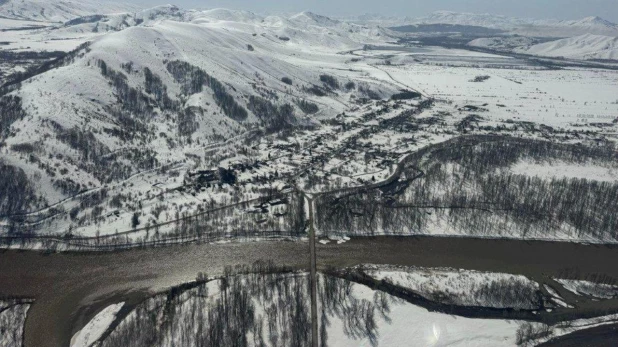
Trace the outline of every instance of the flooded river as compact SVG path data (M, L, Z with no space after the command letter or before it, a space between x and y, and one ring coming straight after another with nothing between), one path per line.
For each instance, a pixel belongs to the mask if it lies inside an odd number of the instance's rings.
M201 273L211 276L223 274L226 265L248 265L261 260L296 269L309 270L310 260L308 242L275 242L211 244L174 246L161 248L140 249L111 253L95 253L47 254L29 251L5 251L0 254L0 296L26 297L36 300L29 312L26 324L25 346L67 346L73 333L78 330L101 308L112 302L124 301L130 304L139 302L155 292L193 280ZM585 274L596 273L618 278L618 246L586 245L563 243L457 238L409 237L377 237L373 238L357 238L342 244L317 245L317 268L323 270L331 266L339 268L363 264L383 264L430 267L448 267L524 275L541 283L564 272ZM618 300L610 300L595 304L609 310L618 308ZM593 302L575 309L582 313L598 309Z

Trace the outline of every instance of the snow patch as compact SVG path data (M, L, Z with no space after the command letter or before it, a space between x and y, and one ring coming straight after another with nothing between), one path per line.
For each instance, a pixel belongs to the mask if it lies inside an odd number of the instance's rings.
M99 339L115 319L118 313L124 305L124 302L111 305L106 308L95 316L84 328L74 335L71 341L71 347L89 347Z

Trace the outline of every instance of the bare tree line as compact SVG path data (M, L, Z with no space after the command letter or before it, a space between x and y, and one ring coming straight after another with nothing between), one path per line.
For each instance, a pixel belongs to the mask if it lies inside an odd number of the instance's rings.
M470 139L431 147L411 156L398 180L375 189L360 189L344 194L325 194L317 200L317 226L324 232L341 232L353 235L397 234L408 235L429 232L430 224L438 220L442 225L465 234L478 236L553 237L566 229L576 237L603 240L618 240L618 220L614 213L618 208L618 183L571 178L543 178L514 174L509 170L510 166L522 160L548 163L558 160L579 165L597 164L608 167L616 167L617 152L611 147L589 147L581 145L563 145L540 141L504 138L504 140L476 142Z

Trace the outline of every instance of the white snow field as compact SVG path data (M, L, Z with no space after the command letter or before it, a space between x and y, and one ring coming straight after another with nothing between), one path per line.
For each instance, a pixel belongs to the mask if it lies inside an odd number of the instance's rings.
M102 336L116 318L117 313L124 307L124 303L117 303L107 307L100 312L82 329L74 335L71 341L71 347L90 347Z
M345 289L345 296L333 303L337 308L337 312L326 309L327 324L319 326L325 328L326 346L408 346L413 345L436 346L516 346L515 337L519 324L513 321L490 319L471 319L429 312L425 309L406 303L388 295L351 282ZM214 324L218 324L219 307L223 298L219 281L208 283L205 289L196 289L183 293L175 300L176 304L165 311L164 306L165 295L158 296L141 305L147 310L137 310L129 314L112 333L108 339L103 341L102 346L110 346L119 341L142 341L147 331L154 331L157 336L156 346L194 345L201 335L210 330ZM267 346L287 345L291 340L290 327L293 323L291 319L304 322L309 304L305 275L298 274L293 276L274 275L278 280L269 279L258 284L250 282L243 284L247 289L257 286L267 286L250 295L246 304L248 320L254 317L259 319L245 330L235 330L246 334L250 345L261 345L256 341L261 341ZM347 316L355 309L374 311L373 323L365 327L364 314L360 313L355 317ZM144 321L145 315L156 315L160 322L167 318L169 324L161 328L151 325L154 320ZM378 308L372 309L379 302L388 306L383 315ZM226 300L233 302L241 297L230 297L239 294L232 290ZM318 317L322 316L323 302L320 296L318 307ZM338 286L343 284L342 280L335 280ZM288 285L282 286L281 281L286 281ZM320 275L319 283L325 278ZM371 333L363 332L366 327Z
M618 72L608 70L566 69L554 71L540 71L524 67L514 68L518 62L512 58L512 62L500 60L498 64L484 62L480 59L465 60L460 57L449 57L442 54L442 49L438 48L414 56L425 62L396 65L401 60L407 59L408 53L400 52L390 52L392 64L396 66L379 66L397 82L424 92L428 95L453 102L448 111L453 112L466 105L481 106L488 110L478 114L492 121L502 121L510 119L520 121L527 121L557 127L565 127L578 123L611 122L618 117L618 104L615 91L618 90ZM479 75L491 76L486 82L476 83L469 82ZM439 55L438 59L429 57L433 54Z
M389 321L385 320L383 316L377 315L376 323L379 328L376 340L376 346L408 346L412 345L425 346L456 346L460 347L469 346L489 347L494 346L516 346L516 332L519 326L516 321L485 319L472 319L439 313L430 312L423 308L409 304L395 301L390 308ZM340 319L333 317L327 331L329 338L329 345L350 347L361 346L372 346L371 340L365 338L359 339L352 339L344 333L344 323ZM376 292L365 286L353 284L352 288L353 296L373 302Z
M512 303L508 306L505 301L481 299L475 296L475 292L485 285L493 283L503 283L516 284L531 291L539 289L539 284L523 276L456 269L408 267L377 267L373 269L369 265L367 274L378 280L384 280L395 285L411 290L430 300L438 293L447 296L460 305L504 308L505 307L532 308L522 304Z
M293 274L243 275L230 277L225 284L220 280L214 280L179 293L170 298L169 293L163 293L147 300L127 315L102 342L100 346L112 346L129 341L138 344L147 341L156 341L153 346L195 345L199 341L226 341L227 332L224 328L234 329L234 333L246 337L249 346L270 346L289 345L293 340L305 345L310 335L308 328L309 306L308 277L306 273ZM429 311L380 291L375 291L363 285L319 274L318 283L318 311L320 346L391 346L395 347L414 346L516 346L519 333L528 323L515 320L487 319L473 319ZM534 327L546 331L542 338L531 341L535 344L579 330L616 322L616 314L589 319L572 320L552 327L533 322ZM486 273L483 277L472 274L475 279L503 277L510 275ZM225 307L232 312L242 309L240 316L226 317ZM441 277L446 270L435 269L437 277ZM290 334L290 326L296 328L296 334Z

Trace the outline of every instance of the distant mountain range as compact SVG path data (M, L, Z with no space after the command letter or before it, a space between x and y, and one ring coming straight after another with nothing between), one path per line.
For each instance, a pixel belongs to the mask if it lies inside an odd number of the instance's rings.
M591 34L611 36L618 36L618 25L599 17L588 17L578 20L560 20L548 19L540 20L519 18L490 14L463 13L447 11L437 11L427 16L418 18L408 17L398 19L376 15L365 15L346 19L361 23L380 23L386 26L392 26L442 24L479 27L501 30L510 33L529 36L550 37L569 37L586 34Z
M122 13L138 11L142 8L138 5L92 0L0 0L0 17L12 19L52 22L64 22L78 17L99 14L103 14Z

